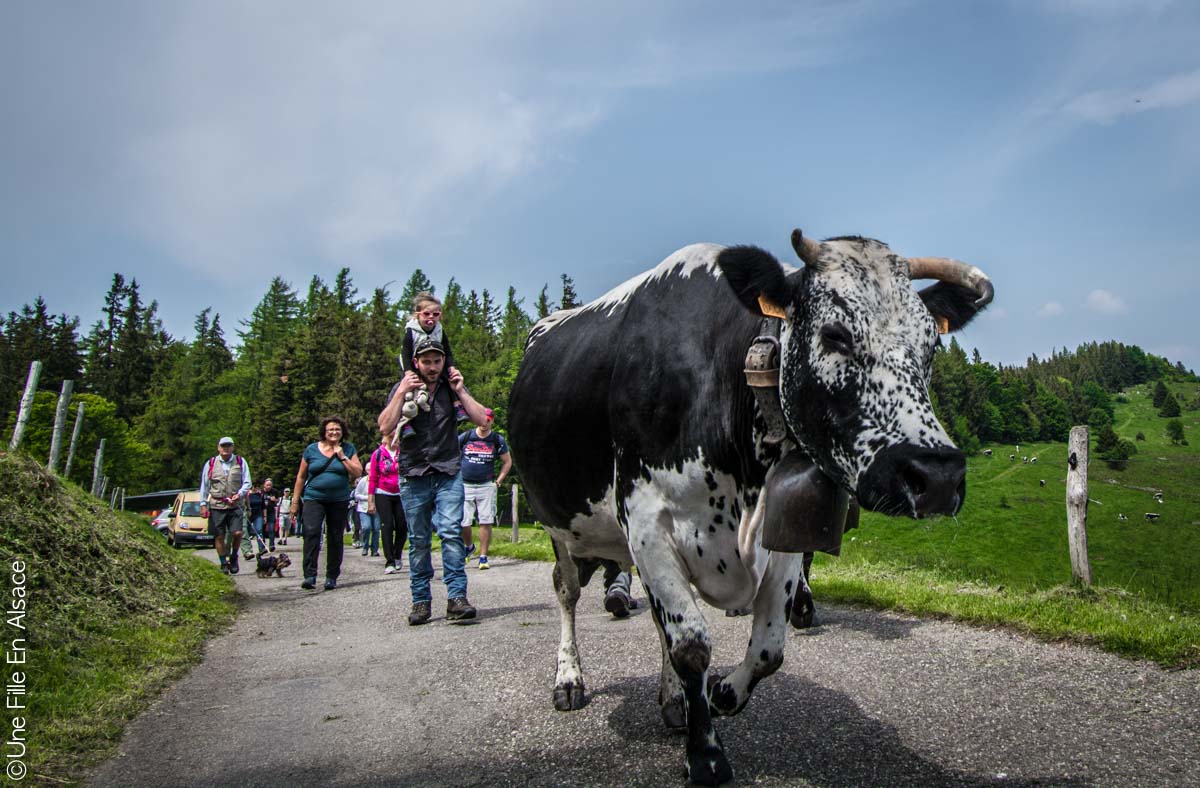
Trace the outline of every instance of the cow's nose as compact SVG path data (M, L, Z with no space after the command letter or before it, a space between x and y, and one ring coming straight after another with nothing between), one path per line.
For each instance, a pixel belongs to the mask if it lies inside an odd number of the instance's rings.
M961 453L956 451L952 454L935 453L915 456L903 463L899 469L900 476L909 493L915 514L919 518L936 514L955 515L965 499L966 489L965 479L966 467Z
M860 479L856 492L861 504L868 509L893 515L906 514L913 517L921 518L937 514L955 515L966 499L966 462L963 453L954 447L929 448L906 444L899 444L883 449Z

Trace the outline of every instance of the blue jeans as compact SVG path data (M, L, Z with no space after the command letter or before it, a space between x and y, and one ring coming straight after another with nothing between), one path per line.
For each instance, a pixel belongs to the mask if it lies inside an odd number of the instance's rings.
M404 513L408 522L410 549L410 584L413 603L431 601L430 583L434 573L431 556L432 535L435 529L441 541L443 580L447 588L447 599L467 597L467 578L464 565L465 553L461 532L464 498L464 492L460 473L452 476L436 471L420 477L401 477L401 496Z
M379 550L380 520L378 512L371 513L359 511L358 515L361 526L362 555L367 555L369 553L378 555Z

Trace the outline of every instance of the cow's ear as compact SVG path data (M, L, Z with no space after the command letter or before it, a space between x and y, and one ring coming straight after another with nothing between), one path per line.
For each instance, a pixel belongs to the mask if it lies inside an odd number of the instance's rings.
M724 249L718 256L717 263L737 298L750 311L761 316L786 317L785 309L791 298L791 289L788 284L782 267L778 260L768 252L755 246L735 246Z
M957 331L965 326L983 309L976 308L975 303L979 296L974 290L955 284L944 282L939 282L919 291L919 295L927 308L932 314L937 322L940 334Z

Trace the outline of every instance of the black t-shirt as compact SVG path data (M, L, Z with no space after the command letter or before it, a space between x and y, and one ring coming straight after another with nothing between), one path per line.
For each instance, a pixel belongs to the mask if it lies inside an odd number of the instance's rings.
M400 476L421 476L437 471L451 476L459 474L461 458L457 436L457 421L453 404L453 393L448 385L443 382L437 386L430 400L431 411L418 410L418 415L410 422L417 435L401 443L398 458ZM390 402L400 384L396 383L386 401Z
M265 517L270 520L274 520L280 497L278 493L273 490L263 492Z
M264 506L264 498L261 492L252 491L247 494L247 503L252 517L257 517L262 515Z

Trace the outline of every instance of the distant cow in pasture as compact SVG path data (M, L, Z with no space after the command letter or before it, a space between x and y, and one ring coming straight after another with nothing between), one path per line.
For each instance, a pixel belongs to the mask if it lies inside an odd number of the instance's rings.
M765 546L767 530L782 526L800 534L820 518L816 500L856 500L864 509L913 518L956 514L966 496L966 462L934 414L928 387L938 334L964 327L992 299L993 285L979 269L950 259L901 257L879 241L855 236L815 241L795 230L791 242L804 267L786 266L761 248L696 244L672 253L662 263L584 306L556 312L534 325L510 396L509 439L531 506L551 539L556 559L552 575L562 617L552 703L561 712L582 708L587 701L574 621L581 588L597 561L638 568L663 652L658 701L665 725L686 728L687 777L694 783L717 786L733 776L712 718L741 712L756 684L782 665L791 609L812 601L802 569L805 553ZM741 664L723 676L712 670L713 643L701 601L722 611L753 608L749 641ZM764 344L777 348L774 380L754 375L757 398L746 372ZM918 293L909 280L941 279Z
M1128 521L1128 517L1122 513L1118 513L1118 520L1122 522L1124 522Z
M1012 454L1010 454L1009 457L1010 461L1014 461L1016 455Z
M1163 492L1156 492L1153 496L1156 502L1160 504L1163 503Z
M1148 521L1154 521L1160 518L1160 513L1145 513L1145 519Z
M1046 480L1044 479L1040 479L1039 482L1040 482L1040 486L1043 487L1046 485Z
M989 449L986 449L982 452L984 456L991 457L993 454L993 450Z
M1036 456L1029 459L1031 464L1036 464L1038 458Z

